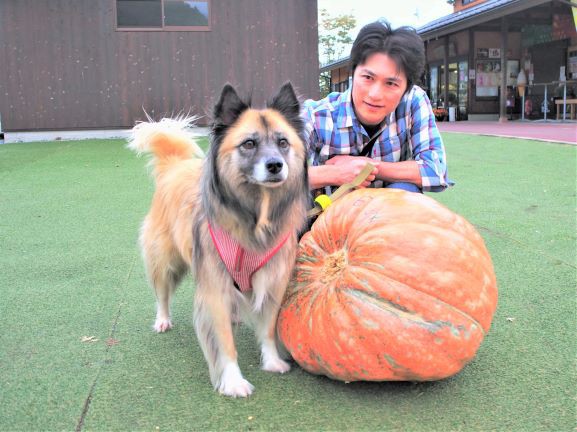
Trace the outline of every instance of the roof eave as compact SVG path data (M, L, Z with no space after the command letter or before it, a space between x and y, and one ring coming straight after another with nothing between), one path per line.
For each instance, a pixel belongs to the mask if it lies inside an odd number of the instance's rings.
M431 40L467 29L471 27L485 23L501 17L507 15L518 12L551 2L551 0L518 0L474 15L444 26L428 31L419 32L419 34L424 41Z
M333 62L325 65L320 68L319 71L321 73L336 69L342 67L348 67L350 59L349 57L345 57L347 58L340 59Z

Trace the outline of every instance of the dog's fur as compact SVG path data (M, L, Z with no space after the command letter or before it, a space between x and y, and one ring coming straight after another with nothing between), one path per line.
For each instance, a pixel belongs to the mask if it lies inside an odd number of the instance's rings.
M264 110L250 108L250 102L242 101L230 85L225 86L215 107L209 155L205 158L188 131L189 119L164 119L159 122L144 122L135 126L129 147L139 153L152 152L156 188L150 211L143 222L140 240L148 277L157 297L157 313L154 328L158 333L172 328L169 309L172 293L188 269L192 269L197 281L194 306L194 324L198 339L209 367L212 384L220 393L234 397L251 395L253 387L242 375L237 362L237 354L233 338L233 323L237 317L248 318L261 345L262 370L285 373L290 367L278 354L275 326L280 305L294 265L298 235L306 223L306 211L309 199L305 144L302 138L303 127L299 115L299 103L291 85L287 82ZM208 222L225 230L246 249L259 252L273 247L289 234L288 239L270 261L252 276L252 291L243 294L236 288L213 243L208 228Z

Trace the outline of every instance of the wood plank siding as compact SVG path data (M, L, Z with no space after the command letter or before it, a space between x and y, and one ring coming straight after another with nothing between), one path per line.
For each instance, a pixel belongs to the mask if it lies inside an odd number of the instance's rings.
M238 87L240 94L252 93L254 104L261 104L273 94L284 81L291 80L302 97L318 97L318 61L317 2L312 0L211 0L211 31L116 31L115 0L0 0L0 113L3 131L126 128L143 119L145 110L155 118L181 112L204 116L199 124L207 124L212 107L223 85L228 82Z

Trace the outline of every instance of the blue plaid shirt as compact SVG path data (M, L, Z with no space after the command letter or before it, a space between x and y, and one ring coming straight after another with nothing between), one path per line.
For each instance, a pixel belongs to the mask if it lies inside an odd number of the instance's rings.
M383 131L375 143L369 156L373 159L388 162L395 162L413 160L417 162L422 180L423 191L441 192L453 183L448 180L445 149L437 127L429 100L424 90L415 85L402 98L396 110L389 115L381 128ZM320 101L306 100L303 105L303 117L306 127L305 133L309 151L309 166L320 166L332 157L338 155L359 155L363 148L370 138L354 113L351 96L351 88L342 93L332 93ZM370 185L376 188L385 186L383 181L377 180Z

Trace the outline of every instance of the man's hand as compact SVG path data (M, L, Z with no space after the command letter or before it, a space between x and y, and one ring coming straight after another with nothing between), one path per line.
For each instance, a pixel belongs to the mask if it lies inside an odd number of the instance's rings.
M343 184L352 182L355 178L364 168L368 163L372 164L374 168L372 172L358 188L367 188L376 178L377 172L378 174L377 162L367 157L353 156L342 155L340 156L336 156L328 160L325 164L338 167L338 178L333 185L339 186Z

